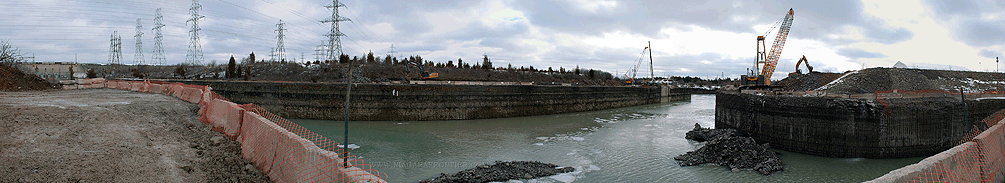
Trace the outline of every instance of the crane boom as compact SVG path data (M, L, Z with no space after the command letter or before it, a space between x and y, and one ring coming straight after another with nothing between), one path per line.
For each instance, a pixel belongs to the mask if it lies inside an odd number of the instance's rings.
M766 59L767 63L763 67L761 74L764 75L765 83L766 85L770 85L770 79L776 67L783 48L788 36L792 23L794 16L794 11L790 7L790 9L779 27L779 30L775 39L774 40L772 48L768 55Z

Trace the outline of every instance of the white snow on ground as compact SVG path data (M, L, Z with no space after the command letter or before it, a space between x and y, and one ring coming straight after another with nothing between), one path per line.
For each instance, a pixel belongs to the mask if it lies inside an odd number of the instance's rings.
M859 72L859 70L856 70L845 74L831 82L814 90L819 91L829 89L829 88L841 83L845 77L851 75L855 74Z
M576 180L576 177L572 175L565 173L564 174L560 174L548 177L557 181L558 181L566 183L572 182Z
M1005 100L1005 97L984 97L983 98L979 98L975 99L978 101L983 100Z
M571 139L577 141L582 141L586 139L582 137L581 137L571 137Z

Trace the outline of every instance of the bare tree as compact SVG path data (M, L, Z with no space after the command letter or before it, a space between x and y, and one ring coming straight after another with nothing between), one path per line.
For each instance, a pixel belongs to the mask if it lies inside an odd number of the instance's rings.
M0 40L0 63L13 66L13 64L22 60L23 58L21 54L19 49L15 46L8 40Z

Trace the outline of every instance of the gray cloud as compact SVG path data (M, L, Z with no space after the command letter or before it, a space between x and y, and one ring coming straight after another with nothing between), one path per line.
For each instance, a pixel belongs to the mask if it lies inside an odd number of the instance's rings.
M838 54L852 59L865 58L881 58L886 57L885 55L880 53L870 52L860 49L848 48L844 48L846 49L842 49L838 50Z
M1005 24L1002 23L1003 17L989 19L984 17L990 12L994 12L1001 13L1003 8L1005 8L1005 2L999 1L950 1L926 0L925 2L933 12L933 16L951 30L955 38L971 46L982 47L996 45L1005 45L1005 36L1000 36L1005 30Z
M1000 52L993 51L991 50L983 49L979 51L978 55L979 55L986 58L996 58L1001 56Z

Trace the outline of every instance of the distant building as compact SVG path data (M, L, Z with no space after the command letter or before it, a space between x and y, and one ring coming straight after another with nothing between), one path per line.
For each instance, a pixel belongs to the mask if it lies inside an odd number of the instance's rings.
M86 73L77 63L69 62L27 62L22 66L26 67L36 75L40 77L51 81L60 80L66 80L70 79L71 74L76 78L86 78ZM70 72L72 67L72 73Z

